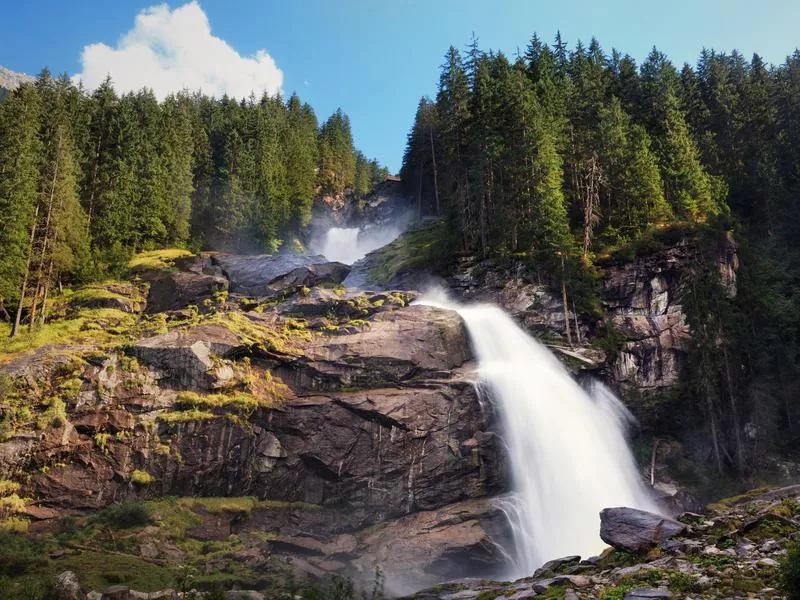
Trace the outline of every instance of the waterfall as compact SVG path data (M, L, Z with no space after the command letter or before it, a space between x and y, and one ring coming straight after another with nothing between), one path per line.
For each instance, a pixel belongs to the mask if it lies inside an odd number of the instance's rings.
M587 392L570 375L563 365L541 344L528 335L501 309L492 305L459 306L435 297L420 302L456 310L465 322L478 363L481 388L487 390L498 410L510 461L513 493L496 501L508 518L513 534L513 578L529 576L547 560L577 554L585 557L597 554L606 546L599 537L599 511L605 507L624 506L659 512L641 480L625 439L626 430L633 418L621 403L605 386L595 382Z
M401 231L399 227L376 227L369 229L330 227L312 246L312 252L324 255L330 261L335 261L347 264L353 264L370 252L387 244L397 237Z

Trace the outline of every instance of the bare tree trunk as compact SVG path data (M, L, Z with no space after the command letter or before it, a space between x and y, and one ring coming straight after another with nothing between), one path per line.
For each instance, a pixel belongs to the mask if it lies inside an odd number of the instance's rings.
M653 445L651 454L650 475L650 484L652 488L655 484L655 467L658 447L661 440L657 438L653 440Z
M98 138L92 177L91 188L87 210L87 231L91 231L91 225L93 214L93 210L99 166L99 160L101 145L101 138Z
M33 326L36 319L38 304L38 298L40 293L41 287L40 281L37 281L33 297L32 298L31 309L29 317L28 327L28 331L31 332L33 331Z
M564 257L562 253L561 257L562 277L562 299L565 327L568 343L572 347L572 339L568 308L568 302L566 285Z
M576 174L576 184L578 188L579 196L582 196L582 202L584 210L583 253L584 260L587 258L594 231L594 227L597 223L599 219L596 208L599 203L599 197L600 187L603 178L598 163L597 153L593 153L588 166L588 170L581 182L581 175Z
M436 210L436 214L438 217L441 213L438 185L438 175L436 161L435 150L432 132L432 128L429 128L429 137L430 141L432 162L434 182L435 202Z
M417 196L417 220L422 220L422 193L423 171L423 167L424 166L420 165L418 177Z
M30 319L28 325L29 331L33 330L37 309L38 297L42 287L42 274L44 267L49 243L51 235L51 224L53 213L53 205L55 194L55 187L59 170L63 134L60 133L56 150L54 170L48 202L47 213L44 226L41 253L37 270L37 276L36 291L33 297Z
M39 208L39 204L37 200L31 231L27 253L25 270L21 287L19 303L17 309L14 322L11 330L10 337L14 337L18 334L20 326L22 313L25 297L26 297L30 274L30 270L32 259L33 248L37 227Z

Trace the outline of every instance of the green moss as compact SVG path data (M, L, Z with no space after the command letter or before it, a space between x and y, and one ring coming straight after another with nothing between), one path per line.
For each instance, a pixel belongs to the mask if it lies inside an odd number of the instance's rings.
M438 265L450 255L452 243L449 230L444 220L438 220L427 225L405 232L389 244L375 251L368 256L368 271L370 279L376 282L384 283L390 281L403 272L416 268L428 267L432 268Z
M146 486L151 484L155 480L153 476L146 471L142 470L135 470L131 473L130 480L131 482L139 486Z
M28 519L20 517L8 517L0 520L0 531L21 534L27 533L30 523Z
M48 427L61 427L67 422L66 407L64 401L57 397L48 398L43 404L49 407L40 416L37 421L37 427L40 429L45 429Z
M5 496L13 493L17 493L21 487L19 483L14 481L8 480L0 479L0 496Z
M25 327L16 337L6 340L0 348L0 356L38 349L45 345L79 345L84 344L96 346L117 344L121 342L121 336L127 333L135 335L136 316L116 309L101 308L103 309L84 309L74 318L51 321L42 326L36 326L31 333ZM0 336L8 339L10 332L10 324L0 323Z
M166 411L158 414L157 419L167 424L172 424L199 421L211 420L217 417L211 412L195 409L190 410L180 411Z
M371 327L371 323L368 321L361 319L354 319L349 321L348 321L347 325L349 326L358 327Z
M263 510L297 509L314 510L320 509L318 505L300 502L288 502L272 500L259 500L251 495L242 497L195 497L178 499L179 505L189 509L199 508L212 513L220 513L224 512L248 514L256 509Z
M111 434L102 432L97 432L93 437L95 445L106 453L107 453L107 445L110 438L111 438Z

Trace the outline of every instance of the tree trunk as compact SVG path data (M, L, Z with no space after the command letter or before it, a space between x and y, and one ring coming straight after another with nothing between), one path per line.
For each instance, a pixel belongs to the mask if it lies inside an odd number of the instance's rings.
M565 327L568 343L572 347L572 340L569 316L568 311L568 303L566 283L564 257L562 253L561 257L562 277L562 298Z
M418 176L417 197L417 220L422 220L422 195L423 173L423 166L424 165L420 164Z
M39 210L39 204L37 200L35 212L30 235L24 275L21 287L20 297L13 325L11 330L10 337L14 337L18 334L21 321L21 317L25 298L27 294L27 289L29 280L33 249L37 226Z
M437 217L441 215L441 210L439 197L438 182L438 176L435 152L434 142L433 140L432 129L429 129L429 137L430 141L432 162L434 182L435 201L436 213Z

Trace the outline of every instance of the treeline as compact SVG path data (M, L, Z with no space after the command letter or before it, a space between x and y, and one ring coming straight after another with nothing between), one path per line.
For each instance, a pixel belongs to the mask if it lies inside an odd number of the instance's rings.
M436 99L422 98L407 144L402 176L421 213L446 216L462 250L487 254L527 253L555 284L575 285L601 255L617 248L639 244L678 221L700 232L702 259L685 302L694 335L681 405L663 411L704 425L710 453L704 458L719 471L747 472L767 451L795 448L800 432L800 218L800 50L773 67L759 57L703 50L696 65L675 66L655 48L640 65L618 50L604 51L596 40L569 48L558 35L551 46L534 36L524 53L514 58L479 48L475 39L463 53L451 46L444 59ZM732 230L739 247L738 295L728 299L720 282L716 251L721 236Z
M211 98L197 93L175 93L160 103L149 89L118 96L109 79L89 95L64 76L54 80L46 69L33 84L21 85L0 104L0 314L19 324L24 305L28 322L45 321L48 292L63 281L100 277L120 267L133 252L156 247L186 246L245 252L271 252L294 247L302 239L311 218L312 199L316 193L368 192L388 171L354 148L349 119L340 109L320 126L311 107L296 97ZM17 306L16 318L7 313Z

